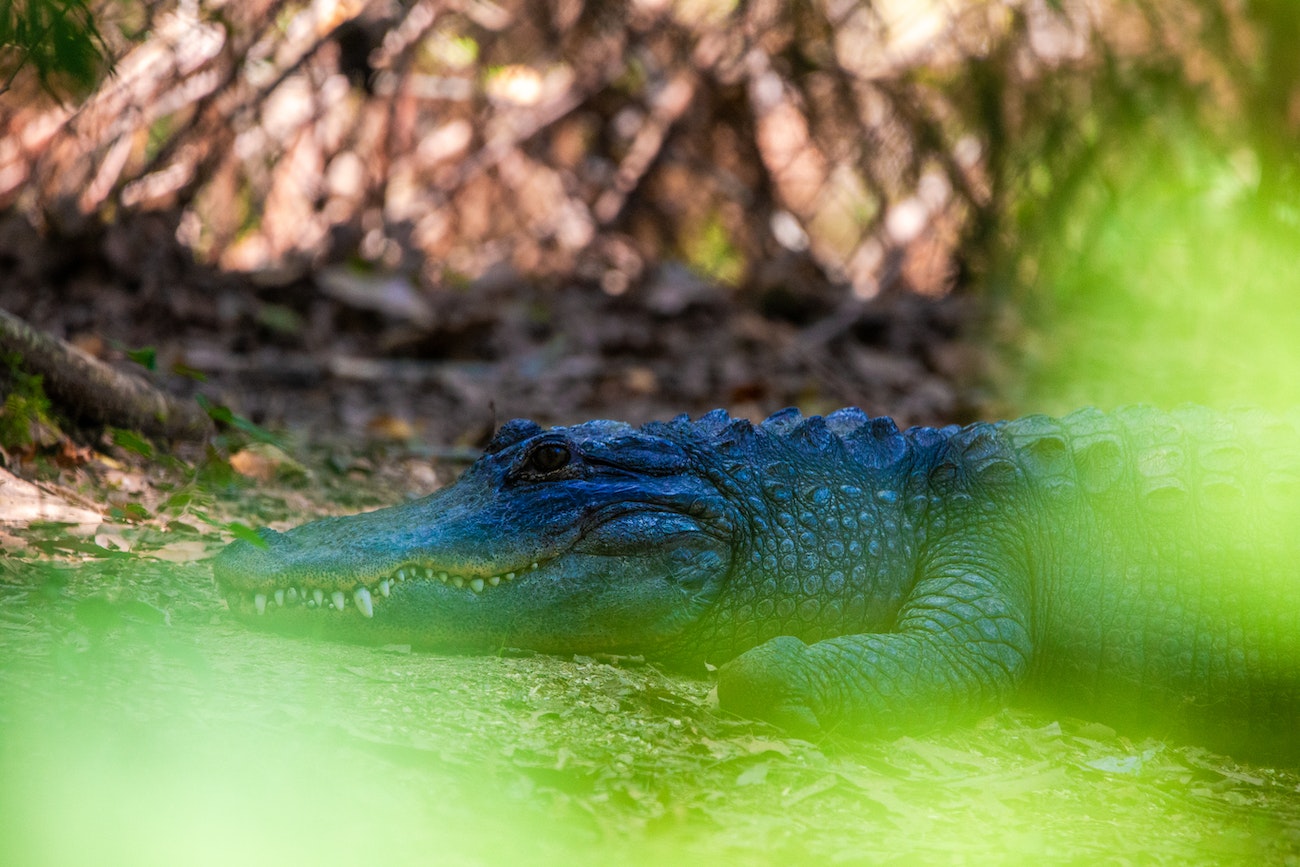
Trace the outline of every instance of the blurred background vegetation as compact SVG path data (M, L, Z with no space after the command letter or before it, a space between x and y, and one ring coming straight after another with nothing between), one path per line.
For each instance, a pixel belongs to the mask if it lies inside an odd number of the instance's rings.
M520 327L527 336L574 312L556 300L560 287L586 286L595 299L641 298L661 321L683 313L700 294L798 332L803 352L824 351L823 369L844 361L851 382L824 398L879 410L923 381L905 376L892 394L871 390L885 367L855 362L857 349L923 357L922 371L958 384L963 396L902 410L921 419L1129 402L1294 403L1300 350L1296 294L1300 232L1300 6L1288 0L639 0L635 2L436 0L179 0L14 0L0 12L0 209L5 219L0 302L71 337L90 325L64 321L37 297L77 298L69 264L31 263L33 245L102 261L97 276L127 286L129 294L245 334L222 352L249 352L255 334L291 344L320 329L319 298L355 316L384 318L371 348L388 357L494 360L509 355L510 334L484 342L504 286L532 286ZM957 308L914 334L878 324L899 297ZM246 284L181 303L193 266ZM745 386L699 396L700 402L747 406ZM816 395L778 389L753 403L794 399L820 409ZM621 386L655 390L631 367ZM953 330L966 342L937 351Z

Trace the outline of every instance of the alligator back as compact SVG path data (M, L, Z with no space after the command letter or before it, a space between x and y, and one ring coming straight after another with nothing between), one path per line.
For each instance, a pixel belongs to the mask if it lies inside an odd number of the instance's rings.
M1035 415L999 426L1028 479L1031 501L1019 510L1034 578L1032 685L1051 696L1057 707L1145 723L1176 733L1191 731L1221 746L1287 752L1300 711L1300 436L1294 424L1255 411L1221 415L1198 407L1164 412L1135 406L1110 414L1087 409L1058 420Z

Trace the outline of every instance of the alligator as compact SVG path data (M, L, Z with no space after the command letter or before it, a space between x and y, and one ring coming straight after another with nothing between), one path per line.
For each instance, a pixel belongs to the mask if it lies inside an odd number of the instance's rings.
M1003 422L901 430L892 420L849 408L818 417L785 409L756 424L720 411L641 426L603 420L547 429L521 418L502 425L482 455L455 483L420 500L233 542L214 560L214 575L235 616L261 626L328 637L460 652L522 648L546 653L636 655L688 670L715 667L720 708L805 735L825 731L888 737L977 718L1013 702L1043 703L1059 713L1265 756L1296 757L1300 693L1300 443L1297 424L1256 410L1222 413L1191 406L1168 411L1138 405L1107 413L1089 408L1061 418L1034 415Z

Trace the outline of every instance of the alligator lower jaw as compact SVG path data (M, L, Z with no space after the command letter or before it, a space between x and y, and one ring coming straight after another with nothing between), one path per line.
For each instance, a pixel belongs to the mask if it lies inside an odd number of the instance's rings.
M300 607L325 611L343 612L350 603L364 618L373 618L375 606L389 597L395 587L408 581L438 581L447 586L467 590L476 595L539 568L541 562L535 561L523 568L484 577L471 577L431 567L411 565L401 567L388 576L368 584L362 582L349 592L339 589L326 589L295 585L250 593L243 591L240 595L244 596L259 615L265 615L269 607L289 608Z

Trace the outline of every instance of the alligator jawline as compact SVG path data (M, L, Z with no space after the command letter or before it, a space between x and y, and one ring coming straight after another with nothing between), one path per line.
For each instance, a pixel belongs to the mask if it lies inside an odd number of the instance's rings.
M428 566L408 564L397 569L388 576L370 584L358 584L349 594L340 589L329 590L292 585L268 592L261 591L251 594L251 603L259 615L264 615L270 606L288 608L301 606L309 609L343 611L350 599L358 612L367 618L372 618L375 604L391 594L393 587L408 581L437 581L458 589L467 589L477 595L504 582L510 582L540 567L542 561L533 561L524 567L488 576L469 576Z

